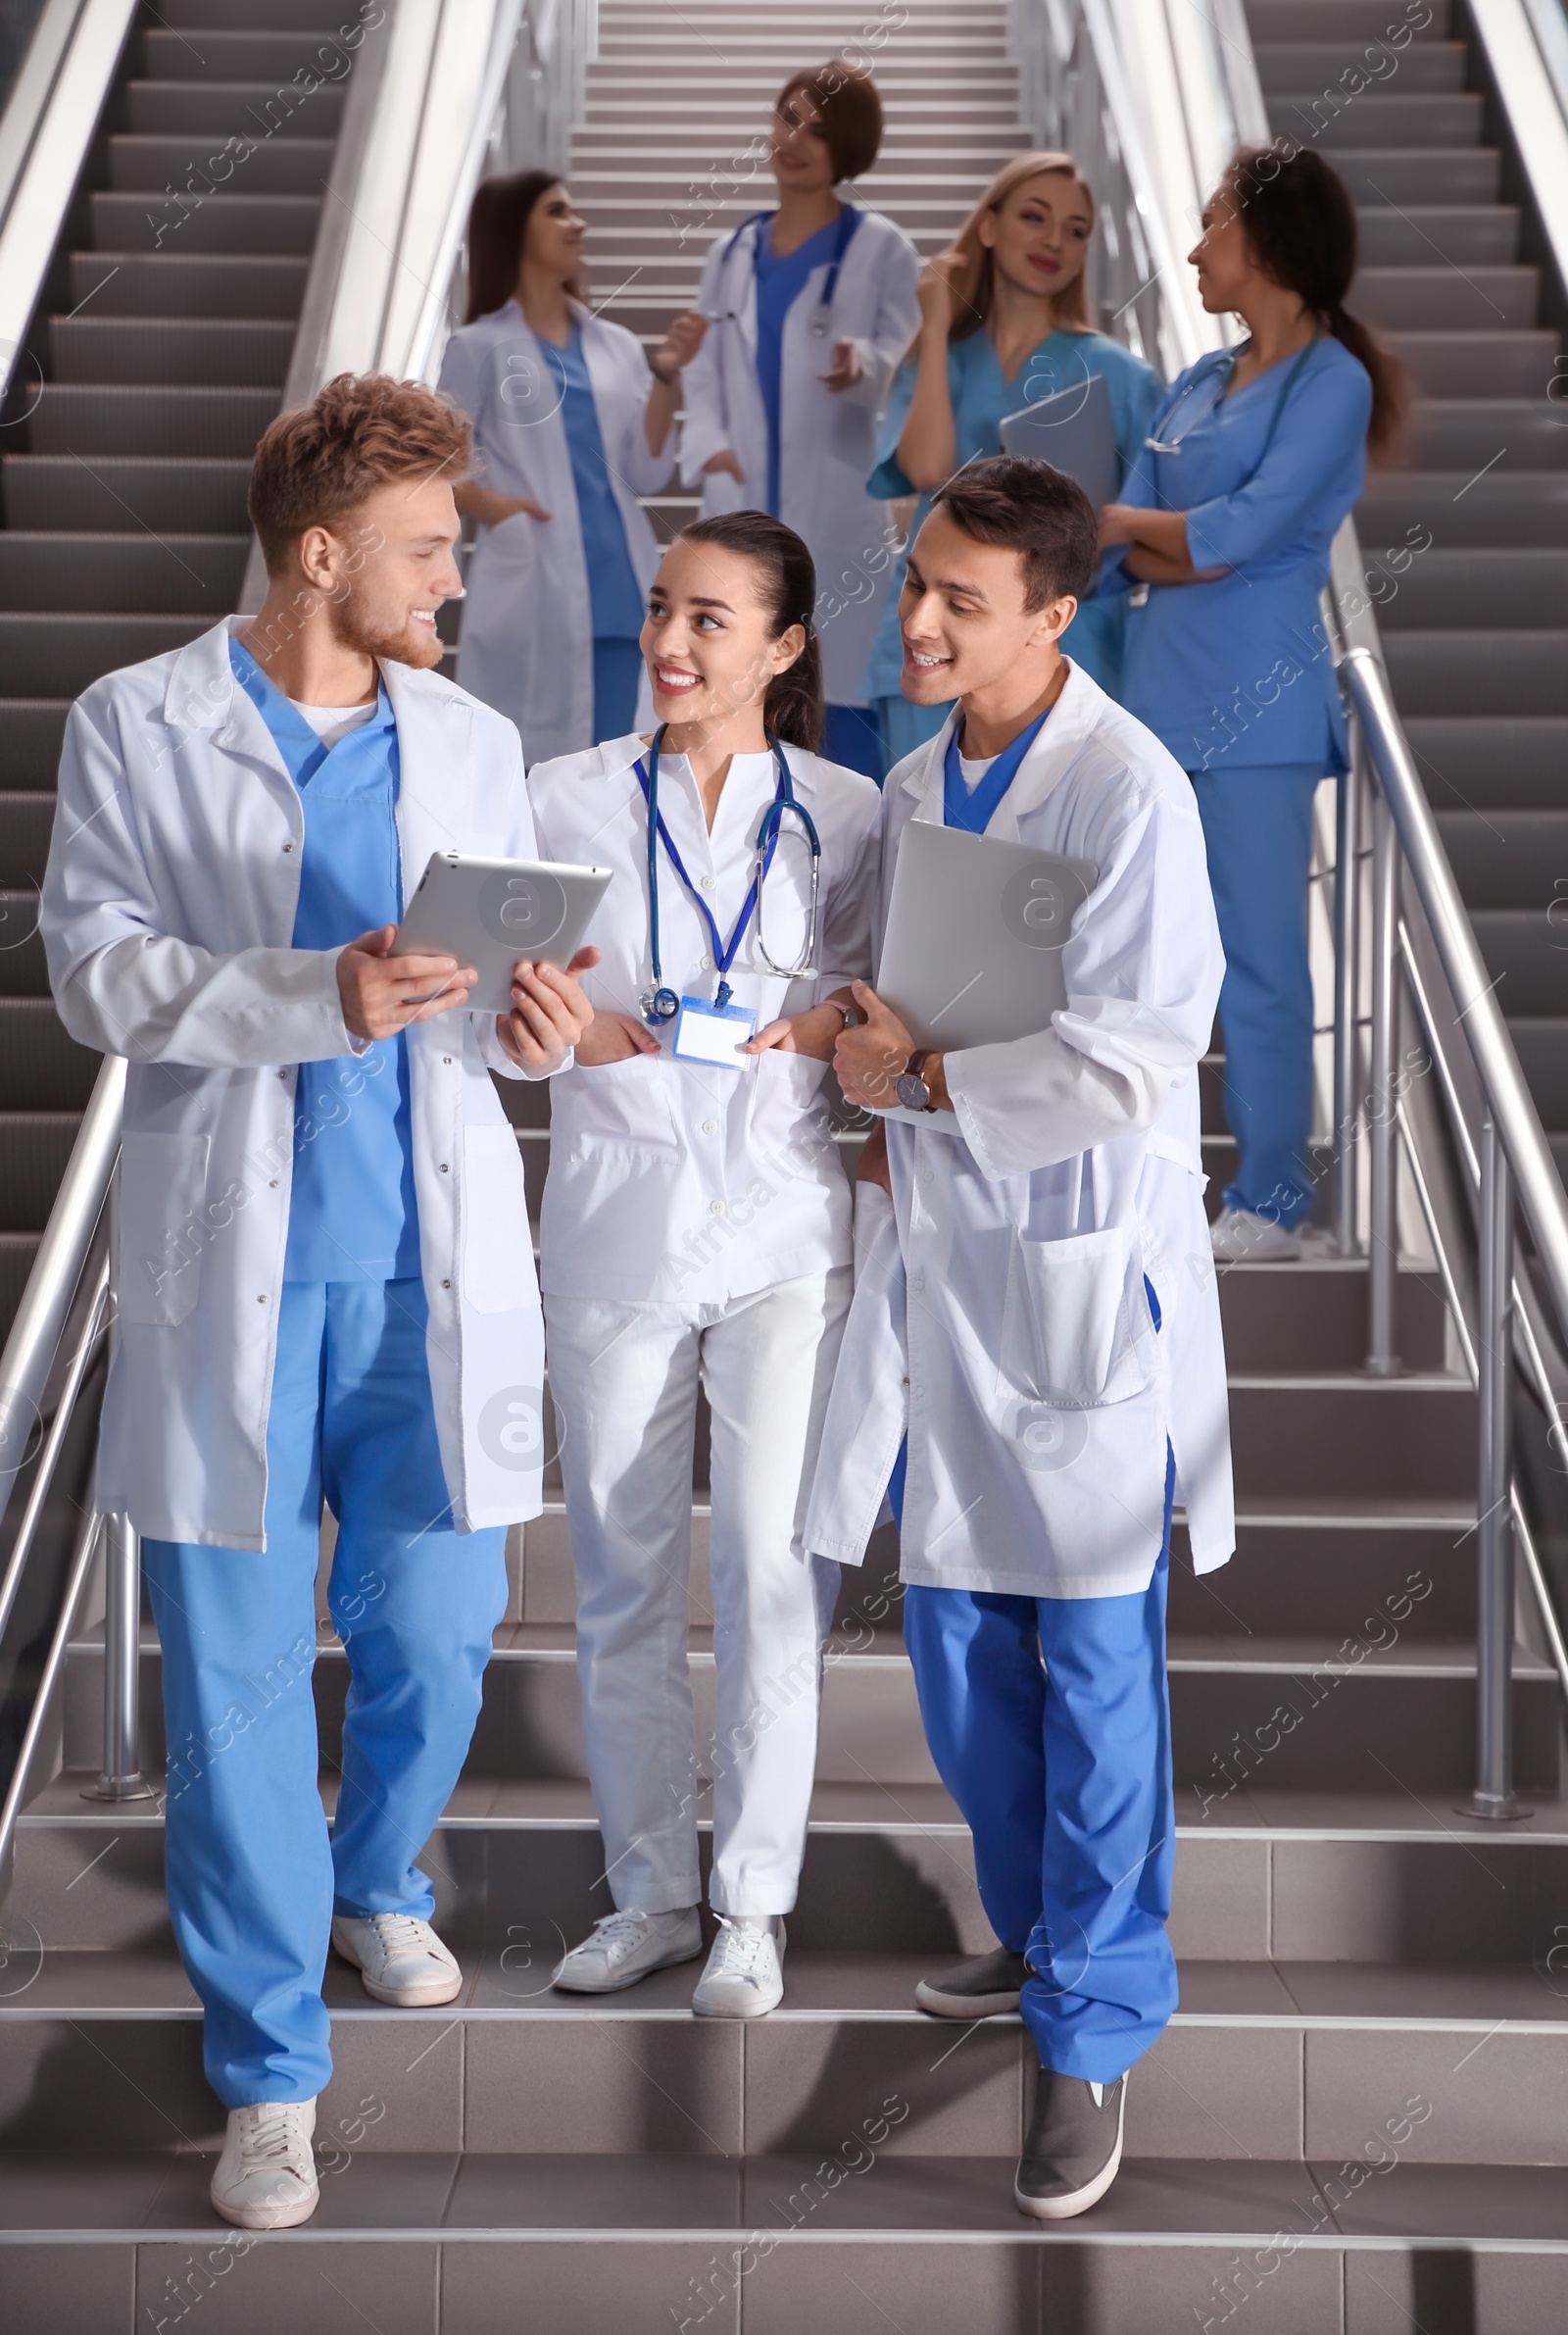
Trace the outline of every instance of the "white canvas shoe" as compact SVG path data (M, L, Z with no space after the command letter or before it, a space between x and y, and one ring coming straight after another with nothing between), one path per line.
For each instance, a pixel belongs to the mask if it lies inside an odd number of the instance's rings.
M1249 1212L1225 1208L1210 1227L1211 1250L1216 1263L1276 1262L1299 1259L1302 1253L1302 1238L1298 1229L1288 1229L1260 1216Z
M771 2012L784 1996L781 1962L786 1942L783 1918L737 1919L719 1915L720 1926L693 1998L693 2012L699 2015L749 2018Z
M406 1914L379 1914L362 1917L334 1915L330 1931L335 1952L359 1967L366 1990L374 2000L398 2007L426 2007L447 2004L460 1993L464 1977L456 1958L424 1919Z
M319 2199L312 2143L316 2118L316 2098L300 2103L265 2103L229 2111L225 2142L210 2187L211 2202L218 2212L232 2225L246 2230L267 2231L297 2226L313 2216Z
M600 1918L588 1938L567 1953L553 1973L553 1984L562 1990L588 1993L610 1993L630 1987L655 1970L696 1958L702 1952L699 1911L694 1907L657 1915L629 1908Z

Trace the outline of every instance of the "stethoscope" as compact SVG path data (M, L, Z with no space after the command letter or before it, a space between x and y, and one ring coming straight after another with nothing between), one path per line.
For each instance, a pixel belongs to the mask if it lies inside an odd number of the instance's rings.
M843 203L840 209L837 232L830 261L809 328L814 338L826 338L832 324L832 311L841 266L850 241L860 223L861 215L855 207ZM757 258L761 235L774 214L764 211L754 215L734 230L725 248L721 263L721 274L742 237L751 231L754 235L753 258L754 279L757 273ZM738 312L731 308L724 311L719 321L738 323L742 322Z
M1165 420L1168 431L1193 392L1216 383L1215 395L1198 412L1194 413L1184 429L1169 438L1157 438L1151 433L1144 441L1144 449L1166 457L1181 453L1185 439L1199 423L1209 417L1223 399L1243 350L1235 349L1216 353L1215 362L1187 382ZM1286 402L1297 376L1321 336L1320 329L1294 360L1277 395L1266 435L1254 469L1261 465L1271 446Z
M757 922L756 955L767 973L790 979L815 974L821 845L811 815L795 797L788 762L774 734L764 731L778 773L776 793L760 823L756 840L751 884L727 945L722 944L714 916L686 870L658 807L659 762L668 724L662 724L654 736L648 767L638 761L636 771L647 805L647 853L652 981L639 998L644 1018L655 1026L674 1019L682 999L663 982L662 971L657 849L662 839L671 866L709 926L714 966L720 976L713 1003L721 1013L729 1006L733 992L727 976L755 909ZM775 963L766 949L763 932L762 900L765 878L777 850L786 812L794 814L810 850L810 879L808 932L797 961L788 967Z

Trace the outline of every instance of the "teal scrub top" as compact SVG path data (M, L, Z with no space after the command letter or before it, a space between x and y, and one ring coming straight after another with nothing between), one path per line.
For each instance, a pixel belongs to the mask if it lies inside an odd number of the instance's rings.
M1225 767L1303 765L1333 775L1348 768L1345 719L1318 598L1329 576L1331 540L1362 491L1372 390L1367 371L1340 342L1325 334L1298 357L1287 358L1230 396L1223 395L1237 352L1212 352L1181 374L1162 401L1122 499L1128 505L1185 511L1193 564L1227 571L1216 582L1150 587L1146 604L1129 611L1121 699L1190 773ZM1105 561L1101 592L1131 589L1119 550Z
M290 1282L410 1278L420 1271L407 1042L402 1033L354 1055L298 1066L292 1186L283 1278ZM396 721L383 683L373 717L328 749L236 639L229 640L230 666L269 727L301 798L305 828L293 947L331 950L402 917L402 872L395 813L400 777Z
M1095 373L1106 381L1121 473L1125 477L1140 451L1161 392L1157 376L1144 361L1104 334L1054 330L1035 348L1010 381L1004 380L990 334L983 328L949 346L949 377L958 465L1001 453L1001 422L1007 417ZM1125 610L1118 596L1097 597L1083 604L1060 643L1063 650L1112 695L1118 694ZM893 382L868 491L883 501L916 492L899 465L896 451L912 400L917 369L913 356L906 359ZM897 606L905 562L899 561L864 681L864 694L869 700L900 697L903 655ZM920 495L910 538L930 510L932 495Z

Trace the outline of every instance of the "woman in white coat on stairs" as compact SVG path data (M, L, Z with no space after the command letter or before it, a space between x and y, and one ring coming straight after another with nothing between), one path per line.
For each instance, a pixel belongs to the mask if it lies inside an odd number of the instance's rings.
M601 945L592 1041L558 1084L540 1237L549 1363L576 1580L585 1735L613 1912L561 1963L557 1986L604 1994L701 1954L698 1792L688 1651L693 1466L700 1384L711 1415L711 1564L716 1688L710 1901L721 1924L692 2007L709 2015L757 2016L782 1999L783 1921L795 1903L814 1769L821 1649L835 1604L838 1566L806 1557L801 1536L822 1416L851 1292L851 1193L832 1138L823 1082L856 969L867 966L879 861L875 784L814 752L821 717L811 562L799 538L763 513L698 522L663 557L643 636L659 726L534 769L529 785L544 853L614 870L592 930Z
M882 109L871 77L840 61L794 75L776 100L769 157L778 191L777 210L760 213L713 244L698 297L709 334L686 372L680 456L682 482L702 489L704 517L748 508L773 513L804 537L815 565L826 701L825 748L831 758L881 779L881 740L861 687L894 561L891 510L865 492L875 456L877 422L893 373L918 326L917 254L905 232L883 217L845 203L838 187L872 168L882 137Z
M477 475L457 489L459 511L479 523L468 571L456 678L460 684L515 721L529 764L630 727L647 705L637 637L659 551L640 496L658 493L670 475L680 370L702 341L705 325L695 313L677 317L650 365L636 336L587 310L581 273L585 226L559 176L533 171L484 181L468 218L468 318L448 343L438 383L473 423Z

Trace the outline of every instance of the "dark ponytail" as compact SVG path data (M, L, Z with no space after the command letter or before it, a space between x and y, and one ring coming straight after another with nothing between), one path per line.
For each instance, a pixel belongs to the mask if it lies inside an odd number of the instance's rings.
M817 752L825 718L820 642L813 620L816 586L814 565L807 545L793 530L766 513L750 510L700 520L682 530L679 540L723 548L753 561L760 571L760 595L766 610L772 639L797 623L805 628L805 646L795 663L768 682L763 701L764 724L782 742Z
M1254 261L1274 282L1298 294L1306 307L1366 370L1373 385L1368 443L1373 455L1386 458L1393 452L1409 402L1403 369L1345 306L1357 269L1358 243L1355 213L1344 181L1314 149L1249 148L1239 151L1228 174Z

